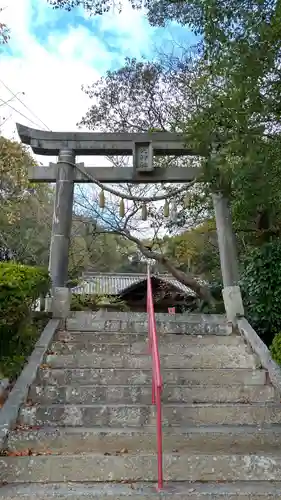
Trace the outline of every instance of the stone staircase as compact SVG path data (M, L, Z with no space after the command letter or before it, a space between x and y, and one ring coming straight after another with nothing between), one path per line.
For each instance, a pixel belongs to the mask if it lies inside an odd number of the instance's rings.
M157 491L156 420L155 408L151 404L151 360L147 353L147 324L136 315L135 319L93 320L90 315L78 315L68 320L67 331L58 331L39 371L35 383L30 387L29 398L20 410L17 427L9 436L7 455L0 458L0 499L61 500L110 500L117 499L146 500L160 498L164 500L248 500L281 499L281 412L280 397L276 394L259 362L240 336L228 332L223 318L218 317L208 323L198 316L167 321L157 321L163 381L163 440L165 489L160 495Z

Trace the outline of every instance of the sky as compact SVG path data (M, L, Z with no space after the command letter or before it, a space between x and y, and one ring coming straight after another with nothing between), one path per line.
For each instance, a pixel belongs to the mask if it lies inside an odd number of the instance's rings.
M19 122L34 128L49 129L56 131L70 131L77 130L77 124L90 106L91 102L81 89L81 84L91 84L105 74L107 70L117 69L123 65L125 57L131 57L151 59L155 58L158 51L170 51L173 45L171 41L193 43L195 39L188 29L180 27L173 23L165 28L154 28L148 25L144 12L132 10L129 4L124 0L124 8L120 15L113 11L102 16L90 16L81 9L76 9L71 12L55 10L44 0L0 0L0 5L3 9L0 20L8 25L11 31L11 38L7 45L0 47L0 116L4 122L0 132L7 137L17 139L15 123Z
M193 34L187 29L172 23L165 28L151 27L146 19L145 12L132 10L127 0L124 0L122 13L111 12L102 16L90 16L81 9L76 9L71 12L55 10L44 0L0 0L0 22L4 23L10 28L11 36L8 44L0 46L0 116L0 133L10 139L19 140L15 127L16 122L35 128L56 131L73 131L78 130L77 124L93 102L81 90L82 84L88 85L98 80L109 70L115 70L123 66L126 57L155 59L160 52L171 52L176 44L192 45L196 40ZM106 159L76 157L76 161L85 161L85 165L107 165ZM45 165L57 158L37 156L37 160Z

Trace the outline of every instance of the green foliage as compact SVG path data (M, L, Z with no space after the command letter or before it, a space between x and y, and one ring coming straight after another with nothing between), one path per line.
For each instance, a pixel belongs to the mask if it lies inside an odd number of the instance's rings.
M86 295L72 294L71 309L73 311L93 310L95 311L104 308L109 308L114 310L123 311L129 310L126 303L117 297L108 296L104 295Z
M280 300L281 292L281 240L278 239L265 244L259 248L254 248L249 251L244 263L244 268L241 283L247 315L252 325L267 345L270 345L275 334L281 331L281 304Z
M15 141L11 141L1 136L0 137L0 197L2 213L1 214L1 218L6 217L7 223L11 223L20 217L20 203L28 192L27 190L28 184L27 172L29 166L34 166L35 162L24 146Z
M260 34L266 34L270 25L274 26L277 38L278 32L278 24L280 4L273 0L230 0L226 1L218 0L189 0L185 1L179 0L129 0L134 9L147 8L147 14L150 24L156 26L164 26L169 21L175 21L182 25L188 25L198 34L202 34L207 44L213 44L213 50L218 50L224 48L225 43L229 38L236 41L245 42L243 34L247 35L251 43L264 40L261 38L257 40L253 35L253 27L260 26ZM118 11L122 11L122 1L117 2L113 0L47 0L55 8L62 8L68 11L77 7L81 7L91 14L100 16L114 8ZM272 37L272 45L276 39Z
M201 299L197 299L197 306L194 311L199 313L208 314L225 314L225 310L223 298L222 293L222 289L223 287L221 281L214 281L209 284L209 289L215 302L215 304L210 305L208 302Z
M1 328L9 327L10 324L18 324L31 308L34 301L43 293L47 293L50 286L48 271L42 268L31 267L14 263L0 263L0 292Z
M220 281L213 281L210 285L209 287L212 295L216 302L215 307L215 309L210 308L209 304L208 306L208 310L205 312L220 314L225 314L225 310L222 292L223 287L221 279Z
M79 216L79 221L74 218L72 228L72 235L69 256L69 280L73 280L81 278L83 271L88 270L95 272L123 272L128 269L128 273L131 270L129 256L133 245L117 234L106 233L98 225L94 225L93 222L85 217ZM85 202L81 198L81 206ZM88 211L88 206L86 203L85 210ZM78 196L77 201L80 201Z
M160 64L156 62L138 61L134 58L126 58L124 66L114 71L109 71L102 77L91 85L82 87L86 94L93 102L91 107L81 121L80 125L85 126L89 129L118 132L122 131L131 132L137 132L148 131L152 133L158 131L163 131L167 125L167 121L170 117L167 113L163 121L163 111L158 112L163 104L165 115L166 103L171 95L175 95L175 91L166 79L165 72ZM154 112L151 109L153 106Z
M37 340L51 317L50 313L38 312L31 315L29 323L23 324L20 330L20 334L11 340L8 351L4 354L0 356L0 374L3 375L13 381L20 373L24 366L27 359L31 353Z
M201 276L211 282L217 279L220 275L220 266L215 223L214 219L206 219L206 221L189 230L177 235L165 238L164 248L166 257L172 258L177 263L177 267L184 272L188 271Z
M12 336L8 339L5 339L5 345L3 345L3 338L1 334L1 345L0 368L0 372L6 377L13 379L19 374L26 361L27 357L31 354L33 347L39 336L39 333L35 325L30 321L25 324L23 323L17 334Z
M13 376L18 373L26 358L30 353L37 337L37 329L32 318L32 306L35 301L42 294L46 294L50 286L50 282L48 272L44 269L26 266L13 263L0 263L0 369L6 376Z
M45 265L48 259L47 250L49 245L51 224L52 224L53 201L54 193L51 187L44 185L31 185L28 181L27 173L29 167L35 165L34 160L23 145L0 136L0 202L1 206L0 219L0 246L9 249L15 259L19 262L31 265Z
M71 311L79 311L92 310L96 310L97 308L96 304L95 297L88 295L72 294L71 299Z
M270 347L270 351L273 359L280 365L281 365L281 332L280 332L276 334Z

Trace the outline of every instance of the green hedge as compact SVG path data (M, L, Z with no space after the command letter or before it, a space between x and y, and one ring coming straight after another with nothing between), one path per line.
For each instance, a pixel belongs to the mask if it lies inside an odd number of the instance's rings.
M280 366L281 364L281 333L277 333L274 338L271 346L270 349L272 357Z
M276 239L248 252L247 256L244 262L244 268L241 280L241 285L246 312L248 318L251 324L265 343L270 346L275 335L281 331L281 303L280 299L281 295L281 239Z
M30 353L36 339L37 329L32 320L32 305L41 294L46 294L50 287L50 281L47 269L27 266L8 262L10 263L0 263L0 371L7 376L13 376L22 366L26 358Z

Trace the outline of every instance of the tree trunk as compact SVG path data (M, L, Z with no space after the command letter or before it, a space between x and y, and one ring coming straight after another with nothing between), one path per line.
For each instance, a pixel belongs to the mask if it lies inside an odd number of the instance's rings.
M212 295L209 287L201 284L189 273L185 273L175 267L175 266L168 258L161 254L156 252L149 248L144 245L141 240L132 235L129 231L124 229L119 231L114 231L115 233L120 235L126 238L135 243L143 255L148 259L156 260L156 261L165 266L167 270L171 273L174 278L195 292L198 297L204 302L209 305L211 309L214 309L216 305L216 301Z
M200 284L196 279L189 274L183 272L175 267L167 258L163 257L161 262L174 277L178 281L191 289L203 300L208 303L211 307L215 307L215 301L208 287Z
M189 274L183 272L175 267L172 262L163 255L153 251L145 247L141 241L134 237L130 236L126 236L136 243L138 247L145 257L149 259L153 259L160 263L164 265L167 269L174 277L178 281L188 287L196 293L201 299L212 307L216 306L215 305L215 300L212 295L208 287L201 284L194 277Z

